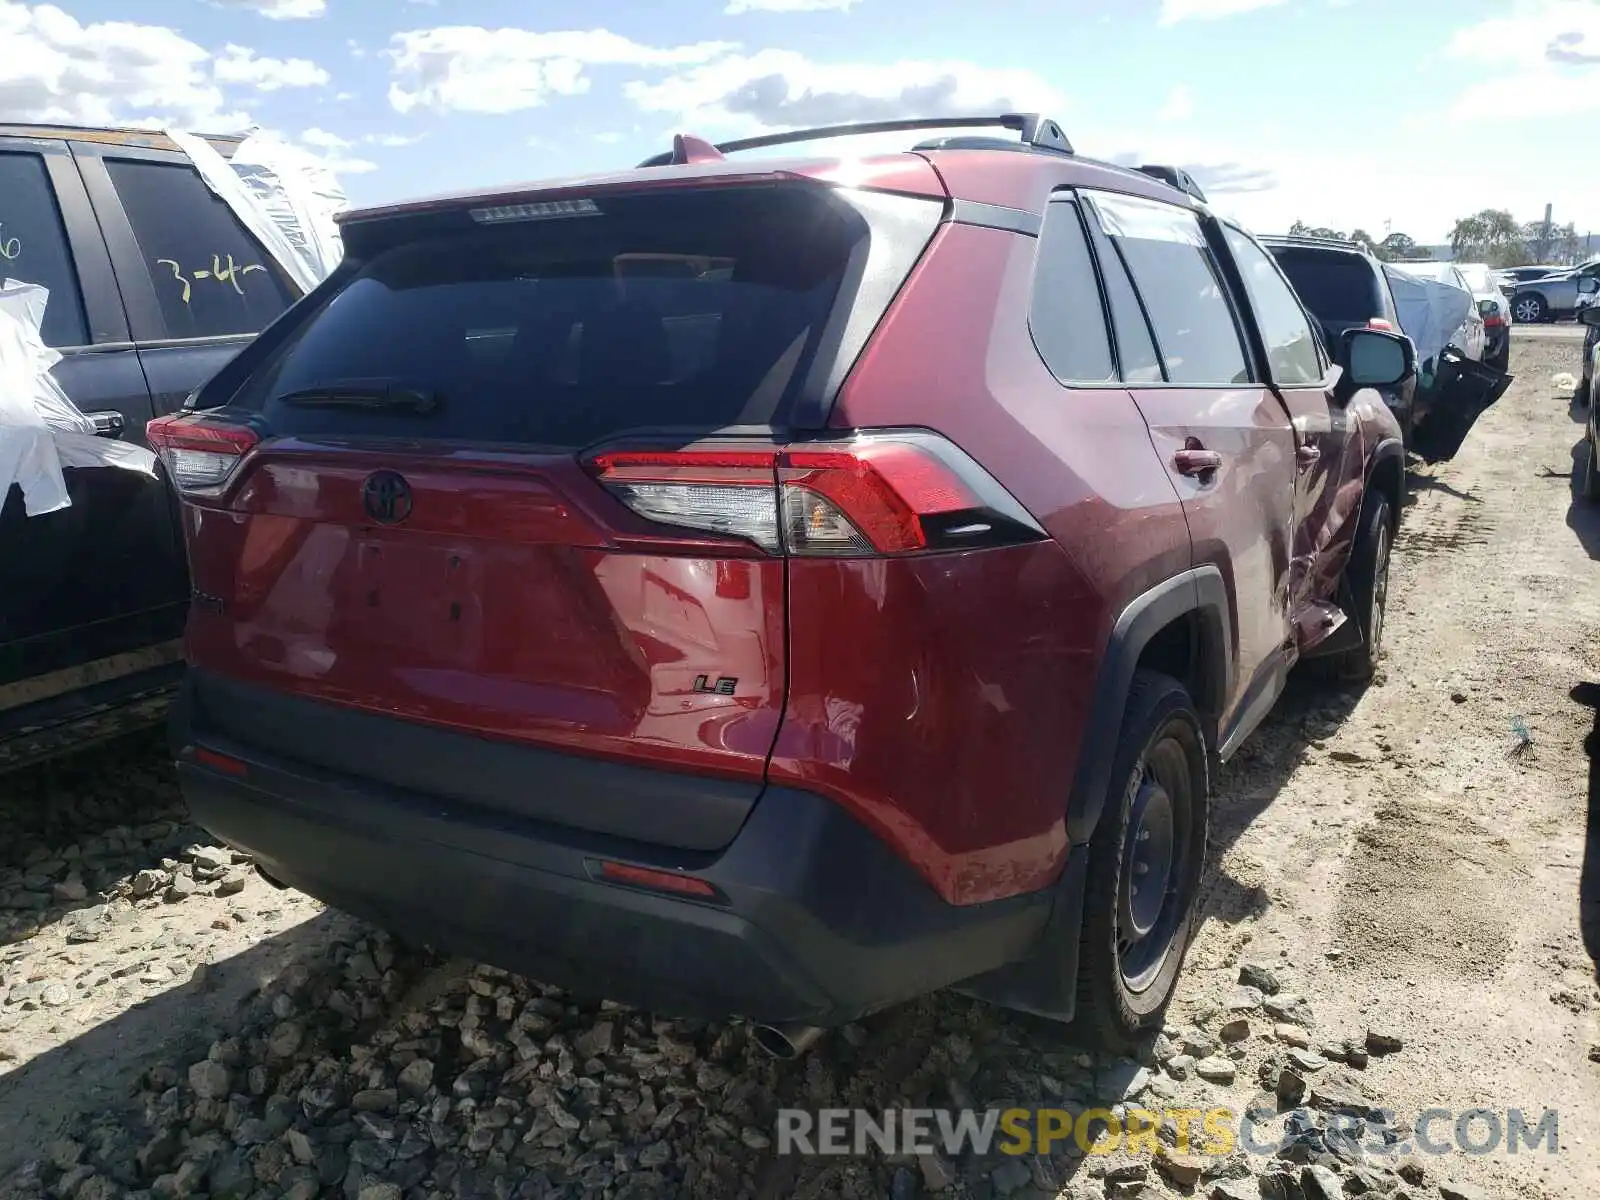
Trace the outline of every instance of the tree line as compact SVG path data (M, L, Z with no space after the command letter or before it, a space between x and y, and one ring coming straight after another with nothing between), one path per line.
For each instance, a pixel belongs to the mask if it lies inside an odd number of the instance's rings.
M1508 210L1487 209L1455 221L1449 239L1456 261L1481 262L1495 268L1578 261L1587 253L1587 239L1578 233L1572 221L1563 225L1551 224L1547 232L1544 221L1519 223ZM1323 238L1353 242L1363 245L1380 260L1397 262L1430 258L1429 250L1404 233L1394 232L1378 240L1360 228L1347 233L1324 227L1312 227L1297 219L1290 228L1291 235Z

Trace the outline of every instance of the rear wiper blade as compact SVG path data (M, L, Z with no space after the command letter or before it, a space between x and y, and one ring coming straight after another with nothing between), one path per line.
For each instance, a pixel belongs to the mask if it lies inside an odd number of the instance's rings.
M276 402L299 407L350 408L372 410L396 410L422 415L429 415L440 407L440 398L432 391L382 383L374 384L356 384L352 383L315 386L288 392L276 397Z

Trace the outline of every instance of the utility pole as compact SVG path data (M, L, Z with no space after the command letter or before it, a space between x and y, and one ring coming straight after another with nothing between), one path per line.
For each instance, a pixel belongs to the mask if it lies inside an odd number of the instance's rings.
M1545 207L1544 217L1542 225L1537 258L1538 262L1543 263L1547 260L1551 235L1553 204L1547 203Z

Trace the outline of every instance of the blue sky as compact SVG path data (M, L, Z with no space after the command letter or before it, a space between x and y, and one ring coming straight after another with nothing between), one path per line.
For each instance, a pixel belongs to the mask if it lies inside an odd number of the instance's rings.
M715 138L855 118L1041 108L1059 119L1082 153L1184 163L1200 177L1217 206L1268 232L1297 219L1381 235L1388 224L1423 241L1443 239L1454 218L1493 205L1531 221L1552 201L1557 219L1600 232L1600 160L1587 152L1600 118L1600 0L1003 0L948 7L921 0L661 0L655 5L494 0L84 0L48 5L0 1L0 119L167 123L213 133L258 124L331 161L355 203L626 165L667 146L676 129ZM833 145L832 153L895 147L872 139Z

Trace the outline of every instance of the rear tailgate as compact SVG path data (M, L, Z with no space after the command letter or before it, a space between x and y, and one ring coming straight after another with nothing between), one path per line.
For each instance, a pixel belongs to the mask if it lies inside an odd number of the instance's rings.
M743 537L664 526L627 509L583 467L586 449L643 435L677 448L734 427L749 445L772 444L774 432L824 420L818 392L840 375L894 289L868 261L908 269L943 212L937 200L854 196L809 180L656 188L584 201L412 214L346 233L361 263L291 331L201 394L202 421L243 430L243 459L220 486L185 492L195 592L188 643L204 720L230 739L330 769L596 831L703 850L727 843L758 796L785 701L785 570L783 557ZM552 750L716 778L717 802L673 825L671 787L615 785L633 798L603 802L566 782ZM909 205L921 240L901 238Z

